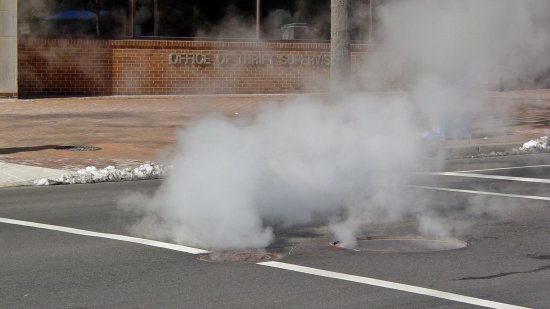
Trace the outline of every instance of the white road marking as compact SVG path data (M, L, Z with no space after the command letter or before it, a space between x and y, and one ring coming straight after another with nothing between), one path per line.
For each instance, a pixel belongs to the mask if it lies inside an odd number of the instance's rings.
M514 309L527 309L523 307L485 300L477 298L430 289L409 285L376 279L329 271L285 263L271 261L258 263L258 265L266 266L313 275L347 281L385 288L423 295L443 299L490 308Z
M464 193L473 194L486 195L504 197L519 198L537 200L550 201L550 197L536 196L527 195L509 194L493 192L485 191L468 190L462 189L457 189L437 187L410 185L405 186L409 188L422 189L440 191L451 192Z
M157 241L121 235L102 233L78 229L59 226L11 219L5 218L0 218L0 223L3 223L30 227L50 230L85 236L102 238L123 241L172 250L193 254L201 254L210 253L210 251L179 245Z
M448 176L460 177L473 178L489 179L498 180L505 180L522 182L539 183L545 183L550 184L550 179L535 178L517 177L507 176L493 175L477 174L473 173L451 172L437 172L435 173L422 173L427 175Z
M471 170L455 171L453 172L462 173L476 172L491 171L507 170L518 169L530 168L545 167L550 167L550 165L530 165L528 166L521 166L513 167L495 168L485 169Z

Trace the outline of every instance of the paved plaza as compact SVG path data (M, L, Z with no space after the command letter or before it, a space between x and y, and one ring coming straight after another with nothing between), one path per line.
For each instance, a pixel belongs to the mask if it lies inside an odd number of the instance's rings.
M150 96L118 97L54 98L4 101L0 103L0 162L5 163L0 169L5 184L20 184L22 179L10 178L21 165L66 171L72 171L89 166L101 168L111 165L118 167L136 166L145 162L162 162L170 153L178 132L195 119L213 113L222 114L231 117L240 117L252 114L262 104L292 100L304 95L291 95ZM486 93L489 102L486 109L491 112L477 115L474 119L472 139L434 142L432 147L451 149L451 153L462 156L486 152L512 149L531 139L550 134L550 90L545 90ZM100 151L64 151L55 148L74 145L101 147ZM53 173L45 171L36 174L38 178ZM313 95L322 100L327 99L323 94Z

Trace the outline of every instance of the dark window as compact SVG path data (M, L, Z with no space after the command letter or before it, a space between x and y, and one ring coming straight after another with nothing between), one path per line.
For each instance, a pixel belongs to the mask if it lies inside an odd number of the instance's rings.
M79 0L28 0L19 2L19 29L21 35L53 37L137 37L210 38L252 39L256 38L256 0ZM260 38L266 40L328 40L330 36L330 0L260 0ZM351 2L350 18L352 40L363 40L368 38L371 12L370 6L371 0L356 0Z
M195 0L188 1L174 0L136 0L135 36L144 36L183 37L237 38L255 38L255 0L241 1Z
M262 0L261 5L261 12L262 38L275 40L288 39L329 39L330 35L330 0L322 0L318 1L308 0L288 0L284 1L272 0Z
M29 0L27 1L18 1L18 9L19 29L21 35L55 37L116 37L125 35L128 22L128 0Z

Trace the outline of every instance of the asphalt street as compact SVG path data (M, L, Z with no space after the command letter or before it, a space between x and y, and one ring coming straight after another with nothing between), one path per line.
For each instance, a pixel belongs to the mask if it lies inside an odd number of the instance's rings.
M131 192L153 192L162 181L145 181L45 187L21 187L0 189L0 235L0 308L270 308L279 307L302 308L469 308L482 306L500 308L510 305L532 308L550 308L550 153L489 158L449 160L442 170L420 172L412 186L402 188L415 196L422 196L432 212L450 220L444 221L468 247L453 250L420 252L378 252L349 250L330 245L334 241L324 226L300 227L276 230L277 240L267 251L281 253L280 264L259 264L255 262L203 261L200 255L125 241L80 235L79 230L129 236L127 228L132 219L116 207L117 200ZM381 239L385 237L411 235L417 231L418 222L412 217L389 224L378 223L367 226L361 236ZM75 233L11 223L5 223L7 219L78 229Z

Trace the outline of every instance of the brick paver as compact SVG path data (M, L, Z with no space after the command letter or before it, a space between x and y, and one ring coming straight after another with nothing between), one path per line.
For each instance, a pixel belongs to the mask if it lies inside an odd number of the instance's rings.
M170 146L174 143L177 130L184 127L195 117L215 112L228 115L252 113L259 102L283 100L289 96L275 95L271 96L172 96L136 97L57 98L26 100L0 103L0 161L28 165L71 170L93 165L101 168L108 165L123 166L135 165L149 161L157 161L170 151ZM70 145L89 145L101 147L100 151L87 152L63 151L52 149L56 146L67 146Z
M150 161L158 161L168 154L175 140L177 130L182 129L195 117L214 112L228 115L253 113L259 104L270 101L281 101L298 95L232 95L228 96L165 96L62 98L35 99L0 103L0 161L35 166L72 170L92 165L99 167L110 165L121 166L131 166ZM458 147L466 145L517 143L545 135L550 135L550 90L535 90L498 93L488 93L489 101L487 112L478 114L474 122L474 139L448 141L439 144L449 147ZM52 148L66 145L91 145L101 147L101 151L85 152L61 151Z

